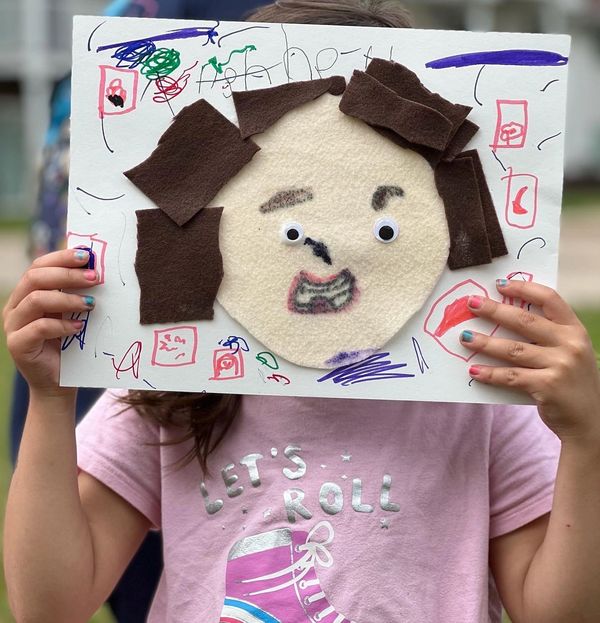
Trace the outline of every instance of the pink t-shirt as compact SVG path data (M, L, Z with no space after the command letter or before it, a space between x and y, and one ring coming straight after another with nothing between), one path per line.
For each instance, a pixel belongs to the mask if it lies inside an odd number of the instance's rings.
M163 532L165 568L148 621L155 623L355 623L392 622L499 623L500 602L488 569L488 540L517 528L550 511L559 449L558 439L544 426L534 408L430 403L244 396L241 413L224 442L209 460L211 475L203 479L196 461L180 469L175 465L191 445L157 446L155 442L172 440L177 434L145 421L132 410L117 414L122 407L108 391L77 428L79 466L130 502Z

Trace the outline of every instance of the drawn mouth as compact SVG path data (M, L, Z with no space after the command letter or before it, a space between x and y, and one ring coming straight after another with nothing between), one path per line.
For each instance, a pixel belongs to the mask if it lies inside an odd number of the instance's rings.
M339 274L324 278L302 271L295 277L291 285L288 296L288 308L291 312L303 314L317 314L338 312L349 307L354 301L358 294L355 276L347 269L343 269Z

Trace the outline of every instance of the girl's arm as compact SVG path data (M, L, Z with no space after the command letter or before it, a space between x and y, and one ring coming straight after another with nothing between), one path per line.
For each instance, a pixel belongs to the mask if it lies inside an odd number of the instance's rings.
M4 309L4 324L9 350L30 387L30 404L16 469L11 484L7 503L4 539L6 581L12 609L18 622L55 621L81 623L87 621L108 595L149 528L148 520L116 494L87 474L77 475L75 436L75 389L58 387L60 339L81 330L80 324L61 318L62 313L82 311L93 307L93 299L58 291L62 289L78 289L95 285L98 277L93 271L82 270L89 258L86 253L66 250L40 257L20 281Z
M479 382L522 389L536 400L541 418L561 439L562 444L552 510L549 518L543 518L511 534L493 540L491 547L491 563L501 596L514 623L562 623L566 621L596 621L600 610L600 532L598 528L600 520L600 376L589 336L571 309L554 291L539 284L500 280L497 285L501 294L531 303L543 309L544 318L529 311L477 297L470 298L469 307L476 314L523 335L530 343L507 340L466 332L462 336L463 344L470 349L510 362L508 367L472 366L469 374Z

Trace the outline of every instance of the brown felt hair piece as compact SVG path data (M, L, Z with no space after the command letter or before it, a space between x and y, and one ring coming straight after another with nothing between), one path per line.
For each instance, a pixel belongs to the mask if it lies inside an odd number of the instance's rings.
M472 157L465 156L458 158L452 162L441 162L435 169L435 180L438 191L444 202L450 237L450 249L448 261L449 268L453 270L466 267L490 263L492 259L480 193L475 167Z
M206 101L201 99L183 109L174 119L171 125L161 137L155 150L145 161L124 173L130 180L178 225L184 225L210 202L224 185L250 161L259 148L253 141L241 139L238 128Z
M476 150L469 150L459 155L457 159L467 158L471 159L475 171L485 222L486 230L489 242L492 258L500 257L508 254L508 251L494 204L491 193L489 189L479 154Z
M346 80L340 76L334 76L329 78L316 80L295 82L270 88L248 91L232 92L238 118L239 131L243 139L256 134L262 133L287 113L310 101L315 99L326 93L334 95L341 95L346 87Z
M443 152L448 144L454 129L451 121L438 111L425 105L403 98L368 74L360 71L355 71L345 91L339 106L340 110L350 116L355 117L371 125L389 129L407 141Z
M432 92L422 84L417 74L401 64L381 59L373 59L367 68L366 73L402 97L436 110L449 120L452 125L452 130L447 144L443 153L417 145L412 147L427 159L433 166L442 159L451 160L460 153L479 129L477 125L466 119L472 108L461 104L455 104L447 100L438 94Z
M211 320L214 314L213 305L223 277L223 264L218 241L220 223L223 207L203 209L182 226L178 225L160 209L140 210L136 212L138 223L138 241L135 268L141 290L140 303L140 324L164 323L191 320Z

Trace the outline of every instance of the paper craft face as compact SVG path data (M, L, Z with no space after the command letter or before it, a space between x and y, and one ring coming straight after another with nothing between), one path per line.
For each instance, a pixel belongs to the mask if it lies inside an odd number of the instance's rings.
M437 192L433 170L422 156L381 137L373 128L339 111L339 98L327 94L287 114L264 133L253 138L261 149L247 166L217 195L213 203L224 207L220 230L224 275L217 297L228 313L271 350L298 365L321 368L336 366L362 359L383 346L423 304L437 282L448 259L450 240L443 202Z
M215 296L231 316L275 354L304 367L328 368L356 362L381 349L425 303L446 265L452 270L488 263L508 252L477 151L462 151L479 128L466 118L471 109L430 92L407 67L375 58L365 72L355 71L348 85L340 76L232 94L239 122L237 127L203 99L181 110L148 159L124 174L159 207L138 212L138 248L135 265L140 287L140 320L144 325L212 319Z

